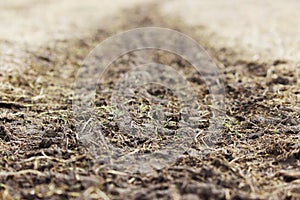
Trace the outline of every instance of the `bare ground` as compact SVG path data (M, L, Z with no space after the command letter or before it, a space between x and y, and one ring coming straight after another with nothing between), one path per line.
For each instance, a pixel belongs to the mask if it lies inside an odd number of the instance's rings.
M204 27L189 26L177 19L164 17L155 6L144 6L122 12L116 23L108 28L97 30L87 36L76 39L56 39L33 50L25 48L19 51L24 54L15 65L26 63L29 67L24 69L12 68L1 71L0 126L1 157L0 162L0 198L5 199L300 199L300 158L299 133L300 129L299 84L299 63L288 60L276 59L266 61L262 59L255 60L249 59L242 53L226 46L214 46L209 42L215 36L207 34ZM140 26L161 26L176 29L191 36L206 48L217 64L224 79L226 90L226 112L227 118L224 124L224 134L228 137L208 153L198 157L189 156L183 157L162 169L150 174L130 174L114 170L94 160L77 138L76 133L76 124L72 111L72 103L73 85L76 73L82 61L92 48L105 38L117 32ZM119 77L117 69L127 70L131 67L130 58L114 62L114 76L108 76L107 80L99 84L98 96L96 104L107 136L113 138L112 133L126 137L118 128L111 115L109 93ZM190 66L179 58L168 54L158 55L157 60L184 71L201 98L205 99L206 95L200 75L190 73ZM149 92L153 95L158 90L160 95L167 98L163 89L150 87ZM136 148L129 137L127 142L119 144ZM203 123L198 126L205 129L209 124ZM108 93L101 94L101 88L106 88ZM13 59L3 62L13 65ZM135 121L142 123L141 119L136 116ZM167 129L172 130L177 128L170 125ZM142 102L133 102L140 106Z

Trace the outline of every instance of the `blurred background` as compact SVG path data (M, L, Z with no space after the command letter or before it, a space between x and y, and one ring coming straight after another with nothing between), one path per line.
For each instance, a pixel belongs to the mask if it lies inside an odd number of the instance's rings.
M170 18L179 17L182 21L190 26L203 26L208 33L215 34L213 38L216 45L238 48L242 48L249 52L255 58L261 57L268 58L272 57L295 60L299 61L300 43L299 35L300 31L299 12L300 2L296 0L290 0L286 1L278 0L268 0L264 1L254 0L247 0L243 1L233 0L224 1L220 0L189 0L183 1L177 0L167 1L145 0L118 0L114 1L104 0L99 1L95 0L76 1L68 0L28 0L24 1L12 0L2 0L0 3L0 28L1 32L0 37L0 41L9 41L15 43L25 43L31 45L40 45L50 40L57 39L64 39L72 37L82 37L83 34L88 34L90 31L112 25L116 23L116 17L120 17L120 11L125 8L134 7L138 5L146 7L151 3L156 5L159 10L165 18ZM147 14L152 15L151 11Z

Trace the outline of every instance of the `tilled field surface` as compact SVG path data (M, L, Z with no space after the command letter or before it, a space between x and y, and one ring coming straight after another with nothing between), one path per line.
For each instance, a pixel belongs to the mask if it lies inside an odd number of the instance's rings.
M300 64L293 61L277 59L269 61L247 59L244 53L224 47L215 47L210 42L212 35L207 34L204 27L191 27L181 23L179 19L166 19L155 6L147 6L123 11L118 18L114 19L114 24L95 31L85 38L57 40L37 49L19 49L21 57L16 63L12 56L0 64L12 66L0 72L1 87L0 96L0 199L7 199L300 199L300 101L299 96ZM192 139L192 148L198 151L197 157L186 153L179 155L177 160L151 172L132 173L112 168L94 158L78 138L77 123L72 110L73 88L77 71L90 50L106 38L116 33L130 29L145 26L156 26L172 28L190 36L200 43L208 52L217 64L225 85L226 95L226 119L223 123L222 138L213 148L208 148L202 153L203 142L201 133ZM159 85L151 85L138 89L136 97L130 101L131 110L130 115L135 125L151 124L151 118L148 114L155 105L159 105L168 111L168 122L157 134L157 138L146 137L137 133L128 133L119 127L117 111L111 104L112 93L123 74L136 65L143 62L139 53L132 52L115 61L99 83L95 102L97 118L101 123L104 135L118 148L123 148L125 153L141 149L146 152L155 151L162 142L172 138L178 129L180 107L171 91ZM195 120L195 129L205 131L209 125L211 111L209 93L200 75L196 73L187 61L169 53L159 51L153 53L153 60L171 66L185 76L196 92L202 118ZM5 45L13 45L0 41Z

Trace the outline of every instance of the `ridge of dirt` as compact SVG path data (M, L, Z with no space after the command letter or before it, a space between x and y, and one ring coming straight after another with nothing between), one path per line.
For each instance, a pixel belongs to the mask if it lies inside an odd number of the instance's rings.
M300 118L299 95L299 64L280 60L270 62L249 60L239 53L225 47L219 48L210 45L209 40L214 35L207 35L202 27L188 27L175 18L169 20L157 11L157 7L152 5L124 11L110 28L101 29L94 33L94 37L71 40L54 41L46 47L41 47L38 51L30 52L30 58L24 60L30 67L23 72L13 71L5 72L1 77L2 86L0 100L0 147L1 151L0 166L0 199L7 199L271 199L300 199L300 180L299 173L300 165L299 130ZM115 33L140 26L159 26L171 28L182 32L192 37L205 47L218 65L225 82L227 102L226 107L227 120L224 124L224 131L228 137L213 150L201 157L185 157L166 167L151 174L129 174L111 169L100 163L96 162L77 139L76 124L72 114L72 105L73 85L77 71L83 59L96 44ZM161 61L184 70L188 70L187 64L176 57L162 55ZM201 93L203 89L200 75L190 74L190 79L194 87ZM96 102L98 106L109 105L109 94ZM99 118L104 120L110 117L109 110L102 110ZM109 134L114 127L106 120L106 130ZM102 82L99 87L113 87ZM116 66L121 65L117 61Z

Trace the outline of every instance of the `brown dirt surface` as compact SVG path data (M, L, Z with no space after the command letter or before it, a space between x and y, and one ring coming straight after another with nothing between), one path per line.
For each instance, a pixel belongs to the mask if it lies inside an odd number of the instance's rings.
M15 46L16 41L0 41L2 50L8 47L18 55L15 63L11 52L6 52L1 61L0 84L0 199L157 199L300 199L300 95L299 82L300 78L299 63L294 61L278 59L249 59L246 54L224 45L213 45L214 35L208 34L205 27L187 24L176 17L168 17L154 4L123 9L113 23L78 37L53 39L31 49L25 45ZM185 155L168 165L151 173L141 173L133 174L110 168L94 159L79 140L76 130L77 123L72 112L73 88L77 72L83 60L97 44L113 34L133 28L146 26L158 26L171 28L191 36L205 48L217 64L224 81L226 92L226 119L223 130L226 138L218 143L212 150L197 156ZM111 93L121 74L129 70L134 64L136 55L132 53L115 61L102 82L98 86L96 102L97 117L102 124L107 138L114 139L117 146L133 149L138 148L148 143L147 139L137 137L138 141L120 130L114 120L113 108L110 104ZM185 74L197 93L201 105L209 104L209 96L200 75L192 71L190 64L176 56L167 53L157 52L156 57L157 61L171 66ZM165 132L176 130L178 106L172 95L165 88L151 85L145 89L150 96L158 96L171 102L169 109L172 123L165 125ZM150 110L151 102L136 98L131 100L134 109L130 114L136 123L147 122L146 112ZM200 129L208 128L209 115L195 125ZM156 141L152 142L152 147L149 151L155 150ZM195 142L195 150L201 144ZM143 105L143 112L137 111ZM202 108L209 112L209 107Z

